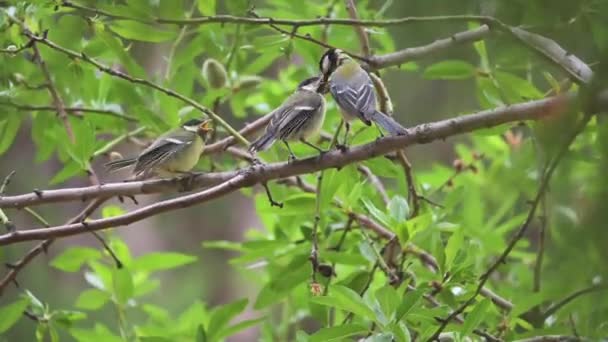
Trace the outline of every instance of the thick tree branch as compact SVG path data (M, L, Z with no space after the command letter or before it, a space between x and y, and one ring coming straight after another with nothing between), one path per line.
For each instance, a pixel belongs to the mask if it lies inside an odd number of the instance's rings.
M409 61L418 59L442 52L447 49L460 45L471 43L482 39L490 34L490 29L487 25L483 25L478 28L472 30L456 33L447 38L439 39L427 45L412 47L382 55L376 55L369 57L367 61L371 68L376 69L380 69L403 64Z
M386 154L414 144L423 144L479 129L527 120L534 120L566 110L574 101L576 94L571 93L550 98L522 103L430 123L423 124L410 128L408 135L382 138L368 144L352 147L345 153L335 150L322 155L304 159L291 163L275 163L256 168L253 174L257 183L313 172L329 168L340 167L353 163ZM17 208L45 203L87 199L103 196L125 196L166 191L172 189L184 190L189 189L184 184L182 179L166 179L135 182L113 183L88 187L54 190L37 191L23 195L0 197L0 208ZM194 176L192 184L196 187L214 185L229 179L240 171L225 171L227 172L209 173ZM601 106L608 106L608 91L604 91L599 99Z

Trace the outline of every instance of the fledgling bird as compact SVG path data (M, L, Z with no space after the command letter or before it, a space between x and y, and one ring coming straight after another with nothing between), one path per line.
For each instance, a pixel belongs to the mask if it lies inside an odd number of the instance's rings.
M319 131L323 124L325 116L325 99L320 91L321 77L311 77L301 82L298 86L296 91L291 95L277 108L267 115L272 115L271 122L267 125L265 133L250 145L249 151L253 153L266 150L277 140L283 141L289 152L290 156L290 161L296 159L289 145L288 141L299 141L315 149L321 153L325 151L305 140Z
M338 106L345 122L346 130L344 137L344 146L350 129L350 121L358 118L369 126L373 122L384 129L390 136L400 135L404 135L408 132L405 128L388 115L377 110L376 105L376 95L373 83L369 75L356 61L339 49L331 49L326 51L319 62L319 66L324 78L323 83L327 83L329 87L329 91L332 95Z
M173 177L177 175L188 174L197 163L204 148L208 132L213 130L210 126L210 120L191 119L180 126L162 135L136 157L123 159L112 161L106 164L109 171L114 171L135 165L132 172L136 179L142 178L146 178L152 175L163 177Z

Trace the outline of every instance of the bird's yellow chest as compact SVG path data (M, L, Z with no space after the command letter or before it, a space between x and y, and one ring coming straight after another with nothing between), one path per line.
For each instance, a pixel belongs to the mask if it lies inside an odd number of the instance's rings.
M204 148L203 140L200 136L196 136L196 137L190 146L187 147L183 150L175 154L162 170L160 170L159 175L166 176L171 176L176 174L188 172L192 170L197 163Z

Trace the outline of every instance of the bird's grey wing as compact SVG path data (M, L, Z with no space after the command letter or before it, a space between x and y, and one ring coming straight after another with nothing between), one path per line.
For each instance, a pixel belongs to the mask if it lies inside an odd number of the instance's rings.
M305 92L296 100L290 103L290 110L284 114L279 126L279 139L287 139L294 134L300 131L300 130L320 109L323 104L322 96L314 92Z
M193 139L187 133L195 134L191 132L187 132L183 134L175 133L169 138L169 134L162 136L158 139L149 147L141 153L134 169L134 173L137 174L153 169L169 159L177 153L181 151L192 143Z
M335 100L342 109L352 115L356 115L369 124L370 116L376 111L376 97L373 84L369 76L365 71L361 70L355 76L348 80L335 73L330 81L330 92Z

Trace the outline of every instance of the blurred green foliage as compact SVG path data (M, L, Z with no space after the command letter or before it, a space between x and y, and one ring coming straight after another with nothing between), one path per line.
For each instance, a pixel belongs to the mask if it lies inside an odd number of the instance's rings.
M275 199L284 203L284 208L272 207L263 193L242 192L251 197L264 230L248 230L245 241L207 241L202 247L238 252L229 263L260 290L254 300L241 299L213 307L195 297L177 314L148 299L153 292L172 299L156 276L160 272L203 261L180 252L156 252L132 258L129 247L111 231L105 236L124 267L117 269L105 249L76 246L63 250L49 265L63 272L77 272L87 281L68 308L51 308L22 284L20 297L9 298L0 309L0 333L6 334L17 321L33 317L29 339L93 341L220 341L255 326L264 341L337 341L363 337L367 341L423 341L437 330L437 317L445 317L472 294L487 266L505 249L510 237L524 220L546 162L551 159L580 114L575 108L560 116L552 116L529 129L508 125L476 132L454 146L455 164L414 169L419 194L441 205L421 201L421 210L414 218L402 166L381 156L361 163L386 183L389 202L355 165L325 171L320 196L280 184L269 184ZM250 117L263 115L281 103L302 79L316 73L322 47L279 33L266 25L214 24L185 26L143 23L150 18L181 18L229 14L244 17L253 4L259 16L300 19L322 16L349 17L341 1L319 0L299 1L187 0L78 1L80 5L111 13L116 17L69 8L56 1L9 1L0 12L0 156L10 150L21 126L29 127L36 149L31 165L58 158L63 166L48 183L53 186L84 175L92 160L107 152L107 143L140 127L140 138L151 138L201 113L180 101L148 87L115 78L86 63L38 43L38 47L66 108L95 108L101 112L70 111L68 118L77 143L71 143L63 124L54 111L45 80L18 25L12 24L8 16L20 19L33 33L47 32L48 40L133 76L144 78L185 95L214 110L237 128ZM457 340L472 336L477 328L508 341L538 335L579 335L595 340L608 337L608 295L601 291L608 275L607 184L608 130L602 117L592 119L560 164L537 219L486 286L514 305L510 311L481 296L465 311L463 322L450 324L442 337ZM510 38L500 34L474 44L461 53L450 53L382 72L443 82L469 82L479 109L488 109L578 89L563 82L565 74ZM549 1L380 1L356 0L360 17L367 19L422 15L486 14L550 37L589 63L604 63L608 39L608 0ZM385 54L402 48L394 38L408 31L408 44L425 44L477 25L450 22L419 25L418 32L409 27L369 28L374 53ZM362 234L360 221L348 219L351 214L366 215L398 237L402 252L382 260L401 280L395 285L377 264L387 241L372 233ZM297 32L320 38L327 29L328 44L353 52L359 48L357 36L350 26L309 26ZM319 257L328 274L316 274L317 282L311 283L310 253L316 200L320 201ZM232 169L246 164L224 156L201 160L200 169ZM377 131L356 124L354 145L376 140ZM542 314L577 290L598 289L579 297L545 318ZM534 271L540 243L538 232L545 226L544 257L536 289ZM340 121L334 104L330 101L324 129L334 133ZM267 161L284 161L287 153L278 146L261 155ZM103 218L122 214L123 209L109 205L103 209ZM102 308L113 308L114 323L99 319ZM308 146L295 145L297 156L314 153ZM234 320L248 308L254 311L253 318ZM318 175L303 175L301 181L315 185ZM396 107L399 121L408 111ZM437 270L422 255L433 257ZM162 48L164 52L155 57L148 54ZM51 109L37 110L26 106L47 106ZM397 99L401 90L390 90Z

